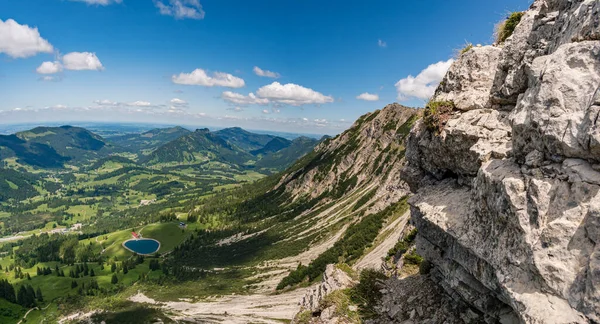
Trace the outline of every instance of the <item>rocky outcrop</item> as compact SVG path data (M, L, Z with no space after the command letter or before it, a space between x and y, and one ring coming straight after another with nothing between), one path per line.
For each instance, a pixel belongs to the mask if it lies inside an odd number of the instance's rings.
M300 313L308 311L315 317L313 322L318 323L331 323L336 309L332 309L333 305L325 308L323 306L323 301L326 296L337 290L353 287L357 282L346 273L334 265L330 263L327 267L320 284L308 292L302 299L300 303Z
M458 109L463 111L475 109L489 108L491 105L489 92L494 80L495 67L497 66L501 50L499 47L487 46L476 46L461 55L460 63L452 65L437 89L435 94L436 100L448 101L452 101Z
M471 308L465 303L453 299L446 294L442 288L426 276L417 275L399 280L387 280L384 284L383 290L384 294L380 303L381 312L382 316L376 320L366 322L369 324L391 323L414 324L433 324L444 323L449 324L480 323L484 320L484 316Z
M454 100L457 109L439 134L434 134L419 121L410 133L406 155L408 164L402 173L416 193L410 200L412 221L418 229L417 251L434 265L430 276L453 298L466 303L488 322L519 323L600 323L600 10L600 2L587 0L536 0L504 45L475 48L462 55L453 65L437 91L434 100ZM488 72L478 70L492 65Z

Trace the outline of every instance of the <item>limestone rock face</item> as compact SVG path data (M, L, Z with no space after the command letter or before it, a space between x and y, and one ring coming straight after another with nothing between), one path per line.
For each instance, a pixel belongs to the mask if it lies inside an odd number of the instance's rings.
M501 50L499 47L489 46L482 47L474 47L461 55L461 57L448 71L437 90L435 96L437 100L449 101L453 101L456 107L461 110L466 110L487 108L491 107L490 98L490 89L493 83L495 75L495 67L497 66Z
M420 121L413 129L409 141L407 160L413 165L418 166L439 179L451 173L463 176L475 176L482 162L486 161L492 158L505 158L510 151L511 145L510 136L511 132L506 113L491 109L476 109L462 113L458 113L451 119L447 123L441 134L436 135L428 131Z
M600 124L597 119L600 112L600 50L600 41L582 41L584 42L565 44L550 55L539 57L534 60L528 74L530 86L521 97L515 109L511 112L510 119L513 126L513 141L517 157L522 157L533 150L544 152L550 157L575 157L599 160L598 145L600 138Z
M560 46L572 42L578 42L586 40L600 40L600 25L597 20L600 13L600 2L593 0L575 0L571 1L559 0L537 0L525 14L515 30L512 36L507 39L500 55L500 62L496 72L491 99L496 105L511 107L515 105L519 97L528 87L527 71L537 57L548 55L556 51Z
M487 322L520 323L600 323L600 5L600 0L536 0L506 42L492 50L485 48L475 49L462 55L450 69L433 100L456 100L457 110L439 134L434 134L418 122L412 130L407 145L406 158L408 163L402 172L404 178L417 193L410 200L412 221L418 230L417 251L434 265L431 276L451 297L467 304L481 314ZM496 67L484 73L468 69L481 69L498 52Z

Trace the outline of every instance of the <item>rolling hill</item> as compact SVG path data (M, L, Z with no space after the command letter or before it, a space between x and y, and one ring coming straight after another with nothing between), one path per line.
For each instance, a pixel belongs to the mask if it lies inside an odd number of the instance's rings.
M272 135L260 134L252 133L238 127L233 127L231 128L227 128L214 132L214 136L215 135L221 138L231 145L235 146L244 151L249 152L254 150L258 150L264 147L272 140L277 137Z
M13 134L14 135L0 135L0 160L4 160L10 158L16 158L17 162L20 163L43 168L61 168L65 162L69 161L70 158L58 154L54 148L46 144L27 141L20 138Z
M292 144L292 141L279 137L275 137L270 141L263 147L259 149L250 151L251 154L256 155L263 155L276 152L288 147Z
M177 163L198 163L206 161L216 161L237 164L242 164L253 159L252 155L228 143L221 137L214 133L212 133L207 129L199 129L194 132L180 137L166 144L162 145L141 161L146 164Z
M298 159L308 153L311 152L320 141L316 139L307 137L300 137L288 142L284 148L277 149L279 144L282 144L277 138L273 139L267 146L259 151L268 153L256 162L255 166L259 169L267 169L275 171L281 171L293 164ZM269 145L274 142L278 142L274 145Z
M182 127L176 126L177 127L165 128L158 128L139 134L129 134L107 138L108 142L116 146L122 147L129 151L137 154L152 151L163 145L180 137L191 133L192 132Z
M43 167L60 167L64 162L69 161L76 163L85 162L91 159L101 158L108 155L113 152L114 148L106 143L103 138L83 128L70 126L62 126L58 127L37 127L30 130L16 133L14 137L4 138L4 144L0 144L12 150L17 158L28 164Z

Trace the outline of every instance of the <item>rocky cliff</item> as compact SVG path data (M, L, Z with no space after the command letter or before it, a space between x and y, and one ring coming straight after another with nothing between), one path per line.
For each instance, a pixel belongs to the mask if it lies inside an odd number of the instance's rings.
M418 229L417 251L433 264L432 277L452 297L466 302L488 322L522 323L600 323L600 6L600 2L592 0L536 0L524 14L511 37L502 45L475 47L463 54L452 66L437 90L431 102L453 102L452 108L438 129L420 119L410 133L406 153L407 165L401 173L416 193L410 200L412 221Z

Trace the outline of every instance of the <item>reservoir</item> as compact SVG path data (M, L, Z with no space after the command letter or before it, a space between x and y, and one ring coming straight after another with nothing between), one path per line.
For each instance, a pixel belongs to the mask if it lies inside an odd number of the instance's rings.
M158 251L160 247L160 242L156 240L152 239L140 238L142 239L133 239L123 242L123 246L127 249L138 254L152 254Z

